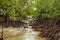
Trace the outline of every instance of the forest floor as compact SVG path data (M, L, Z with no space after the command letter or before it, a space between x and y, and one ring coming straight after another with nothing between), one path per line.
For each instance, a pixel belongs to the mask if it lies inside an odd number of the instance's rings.
M47 40L44 38L38 37L38 32L33 31L33 29L27 28L21 28L19 31L19 28L4 28L4 31L3 36L4 40ZM0 37L1 35L1 28L0 30Z

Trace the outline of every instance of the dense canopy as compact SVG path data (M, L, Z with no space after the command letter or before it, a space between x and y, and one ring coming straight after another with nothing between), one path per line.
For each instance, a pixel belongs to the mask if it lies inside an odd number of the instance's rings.
M42 18L46 17L50 18L59 17L60 15L60 11L59 13L60 9L60 1L58 0L12 0L14 1L10 0L0 0L0 15L4 15L8 14L10 19L15 19L19 18L19 19L24 16L26 16L29 12L29 14L35 16L33 17L37 17L40 13L41 17L44 17Z

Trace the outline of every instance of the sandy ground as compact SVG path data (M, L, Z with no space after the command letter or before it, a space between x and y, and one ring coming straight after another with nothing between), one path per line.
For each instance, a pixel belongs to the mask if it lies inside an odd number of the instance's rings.
M47 40L44 38L38 37L38 32L33 31L33 29L29 28L24 28L26 29L22 28L19 30L19 28L4 28L4 39L7 40ZM0 34L1 32L1 27L0 29Z

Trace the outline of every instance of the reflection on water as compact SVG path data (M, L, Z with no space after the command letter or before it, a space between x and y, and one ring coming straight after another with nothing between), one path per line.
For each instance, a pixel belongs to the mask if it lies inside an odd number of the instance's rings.
M23 40L35 40L37 33L32 30L32 25L30 25L30 22L32 22L32 16L27 16L27 21L25 22L28 28L25 28L27 31L23 37ZM32 24L32 23L31 24Z
M23 38L23 40L35 40L37 33L32 30L33 29L27 28L26 27L27 32L25 34Z

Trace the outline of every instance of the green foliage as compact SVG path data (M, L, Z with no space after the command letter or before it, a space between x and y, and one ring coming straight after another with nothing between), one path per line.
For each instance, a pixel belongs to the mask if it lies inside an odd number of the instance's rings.
M9 14L9 18L13 20L18 18L19 19L24 16L28 15L28 13L31 13L29 15L34 15L32 16L36 17L40 14L42 18L48 17L49 18L59 17L60 15L60 0L12 0L14 1L10 0L0 0L0 15L6 15L8 13Z

